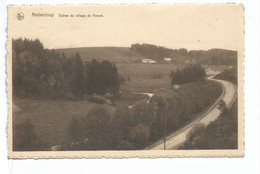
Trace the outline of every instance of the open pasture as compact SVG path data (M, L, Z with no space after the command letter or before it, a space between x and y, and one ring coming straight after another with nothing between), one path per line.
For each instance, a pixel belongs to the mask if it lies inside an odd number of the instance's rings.
M156 89L163 88L169 89L170 87L171 82L170 78L170 74L173 69L174 72L177 68L177 66L172 64L155 64L135 63L116 63L116 65L118 69L119 74L125 78L125 83L120 86L121 90L126 91L147 92L151 92ZM180 64L179 68L183 67Z
M112 115L116 107L108 105L92 103L86 100L82 101L55 100L34 99L30 98L23 99L19 98L15 98L15 107L19 107L19 110L17 112L13 112L13 125L19 124L28 119L30 120L33 126L38 137L47 148L52 146L61 144L66 142L68 133L68 126L72 119L73 118L78 118L78 119L86 117L89 112L93 109L97 107L104 107Z

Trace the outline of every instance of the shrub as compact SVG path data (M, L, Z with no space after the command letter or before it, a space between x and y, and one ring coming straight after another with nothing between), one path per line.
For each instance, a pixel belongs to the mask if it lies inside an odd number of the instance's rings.
M33 124L31 123L30 119L28 119L23 122L14 126L13 127L14 131L13 132L13 150L16 151L28 151L39 150L37 149L41 148L36 145L41 144L37 141L39 140L34 128Z

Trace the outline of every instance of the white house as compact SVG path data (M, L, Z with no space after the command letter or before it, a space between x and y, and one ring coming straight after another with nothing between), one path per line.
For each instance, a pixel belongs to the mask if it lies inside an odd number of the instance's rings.
M151 59L142 59L142 63L149 63L152 64L157 62Z
M164 61L169 61L167 62L171 61L171 58L164 58Z

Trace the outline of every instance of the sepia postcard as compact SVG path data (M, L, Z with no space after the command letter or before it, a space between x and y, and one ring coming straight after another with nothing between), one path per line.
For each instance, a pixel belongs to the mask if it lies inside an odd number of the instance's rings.
M242 4L143 4L141 5L34 5L30 6L14 5L8 6L7 75L9 114L7 130L8 132L9 158L128 158L132 157L147 158L170 157L244 157L243 57L244 31L244 9Z

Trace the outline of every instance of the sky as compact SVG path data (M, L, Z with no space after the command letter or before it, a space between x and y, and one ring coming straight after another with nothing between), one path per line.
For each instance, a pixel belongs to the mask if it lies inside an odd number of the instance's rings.
M218 5L150 5L120 6L77 6L71 7L67 6L59 7L45 6L20 8L18 7L9 8L9 25L8 27L9 37L14 38L24 37L33 39L38 38L43 44L45 48L57 48L88 47L111 46L129 47L134 43L148 43L163 46L174 49L185 48L189 50L205 50L213 48L220 48L234 50L239 50L243 45L243 7L239 5ZM54 17L32 17L32 13L43 13L54 14ZM83 18L75 17L77 14L86 15L101 14L105 17L97 17ZM18 12L24 13L24 19L20 21L15 18ZM60 14L73 14L74 17L59 17Z

